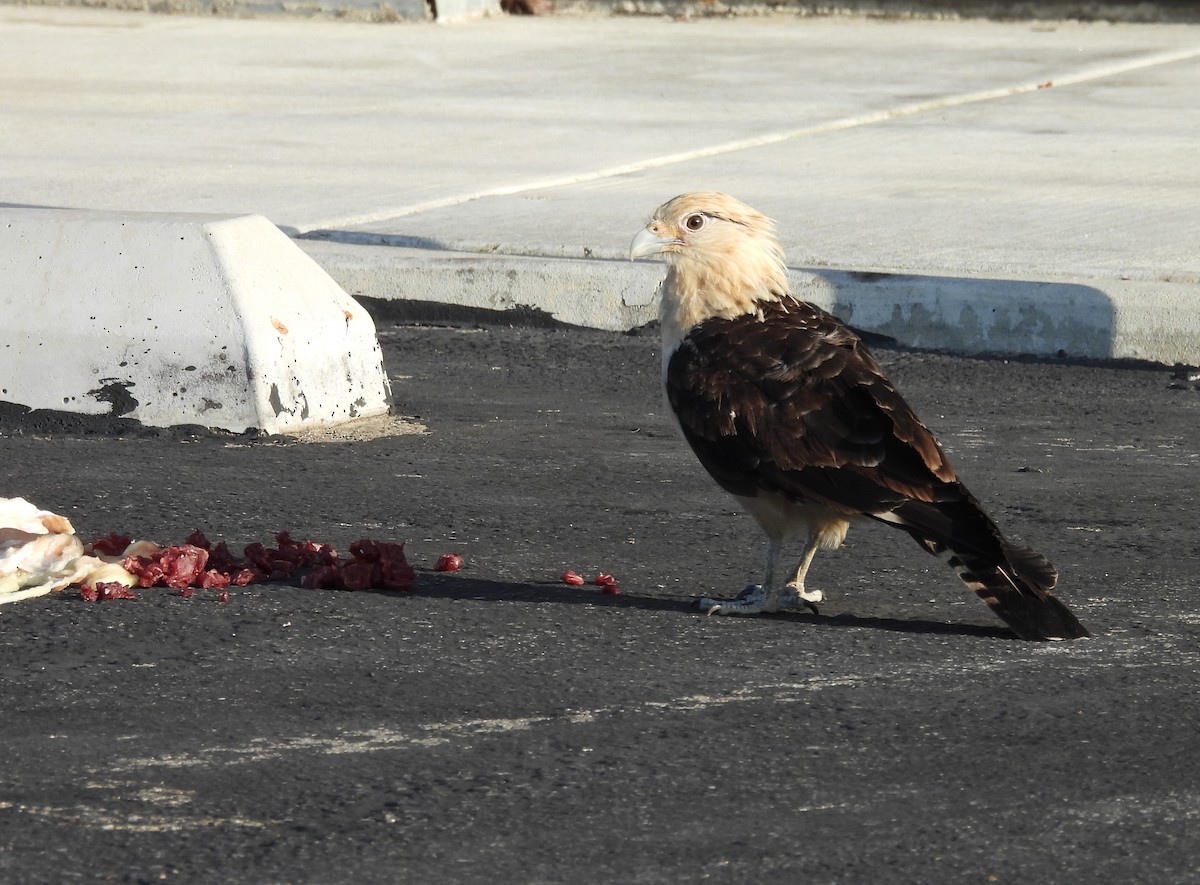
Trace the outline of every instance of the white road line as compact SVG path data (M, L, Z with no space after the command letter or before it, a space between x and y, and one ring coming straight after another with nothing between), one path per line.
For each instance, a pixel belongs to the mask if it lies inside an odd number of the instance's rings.
M827 122L670 154L583 173L559 176L488 188L441 198L407 206L356 215L337 217L289 229L295 236L316 230L330 230L373 223L461 205L488 197L497 197L587 183L771 145L880 123L931 112L1002 99L1037 91L1045 86L1045 82L1026 82L902 105L890 109L853 116ZM1116 76L1147 68L1175 63L1200 57L1200 46L1153 53L1124 61L1086 67L1072 73L1065 73L1049 79L1054 89Z

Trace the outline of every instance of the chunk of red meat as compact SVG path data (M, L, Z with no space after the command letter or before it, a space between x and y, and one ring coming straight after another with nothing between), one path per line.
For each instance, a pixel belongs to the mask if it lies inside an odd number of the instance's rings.
M254 542L243 547L244 562L246 566L268 574L273 571L274 563L272 555L273 551L269 551L261 542Z
M382 576L382 570L379 563L361 559L356 559L340 567L343 589L350 590L363 590L378 586Z
M381 555L381 546L379 542L369 539L362 539L351 543L349 549L351 554L354 558L370 562L374 562L379 560Z
M185 539L185 543L211 552L211 544L204 534L199 530L195 530Z
M208 565L212 569L225 572L235 572L240 566L240 562L234 558L230 552L226 542L222 540L210 549Z
M434 570L440 572L457 572L463 567L463 559L461 555L453 553L449 553L440 555L435 564Z
M121 565L137 578L139 586L146 588L161 583L170 588L177 589L192 585L204 571L208 557L208 551L189 544L168 547L149 557L134 556L126 557Z
M132 542L132 536L111 533L107 537L96 539L88 546L93 554L105 556L121 556Z
M335 565L338 560L338 555L332 546L325 544L315 546L314 562L322 565Z
M131 600L136 599L136 595L128 588L121 584L116 582L106 582L95 585L95 590L99 601L106 601L118 599L126 599Z
M136 578L140 587L146 588L154 586L164 576L164 570L157 557L128 556L122 562L122 567Z
M343 589L341 573L337 565L320 565L303 577L301 586L311 589Z
M287 560L305 566L309 566L318 563L324 565L332 564L337 559L337 555L331 546L324 544L319 544L311 540L300 542L293 540L288 532L282 531L275 536L278 547L278 558Z
M215 569L208 569L199 576L197 580L198 585L203 588L207 588L224 589L231 585L232 579L229 573Z
M394 544L380 544L380 560L381 572L379 585L382 589L397 590L412 590L415 580L415 571L406 558L404 551L404 543Z
M171 546L160 554L163 571L163 581L167 587L175 589L193 585L204 572L208 557L208 551L187 543L180 546Z
M243 568L230 575L230 582L232 586L245 586L251 583L261 581L263 577L261 573L249 568Z

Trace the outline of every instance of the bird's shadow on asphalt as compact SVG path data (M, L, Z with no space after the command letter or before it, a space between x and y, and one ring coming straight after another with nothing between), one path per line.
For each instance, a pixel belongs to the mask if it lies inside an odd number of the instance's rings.
M433 598L495 602L499 601L543 604L584 605L631 611L656 611L686 614L695 617L704 617L697 607L695 598L662 597L637 594L623 591L616 595L604 595L594 586L573 587L556 582L517 583L487 580L461 575L452 576L430 573L420 575L415 589L405 593ZM1014 633L1002 626L838 613L833 614L787 611L757 617L797 622L823 628L857 628L925 635L968 636L978 638L1018 640Z

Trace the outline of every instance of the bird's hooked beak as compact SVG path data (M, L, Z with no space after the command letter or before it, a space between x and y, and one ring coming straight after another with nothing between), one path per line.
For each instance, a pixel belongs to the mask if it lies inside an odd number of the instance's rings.
M631 242L629 256L631 261L660 253L669 246L676 245L682 245L682 241L677 238L663 237L658 235L648 226L637 233Z

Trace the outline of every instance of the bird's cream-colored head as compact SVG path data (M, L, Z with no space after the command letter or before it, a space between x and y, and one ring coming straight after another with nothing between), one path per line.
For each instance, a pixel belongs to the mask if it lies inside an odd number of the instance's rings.
M774 223L767 217L729 195L717 192L701 192L679 195L659 207L644 229L635 236L630 247L630 260L660 254L670 268L662 287L660 313L664 341L675 340L694 325L712 317L732 317L757 311L760 303L789 297L787 275L782 249L776 236Z

